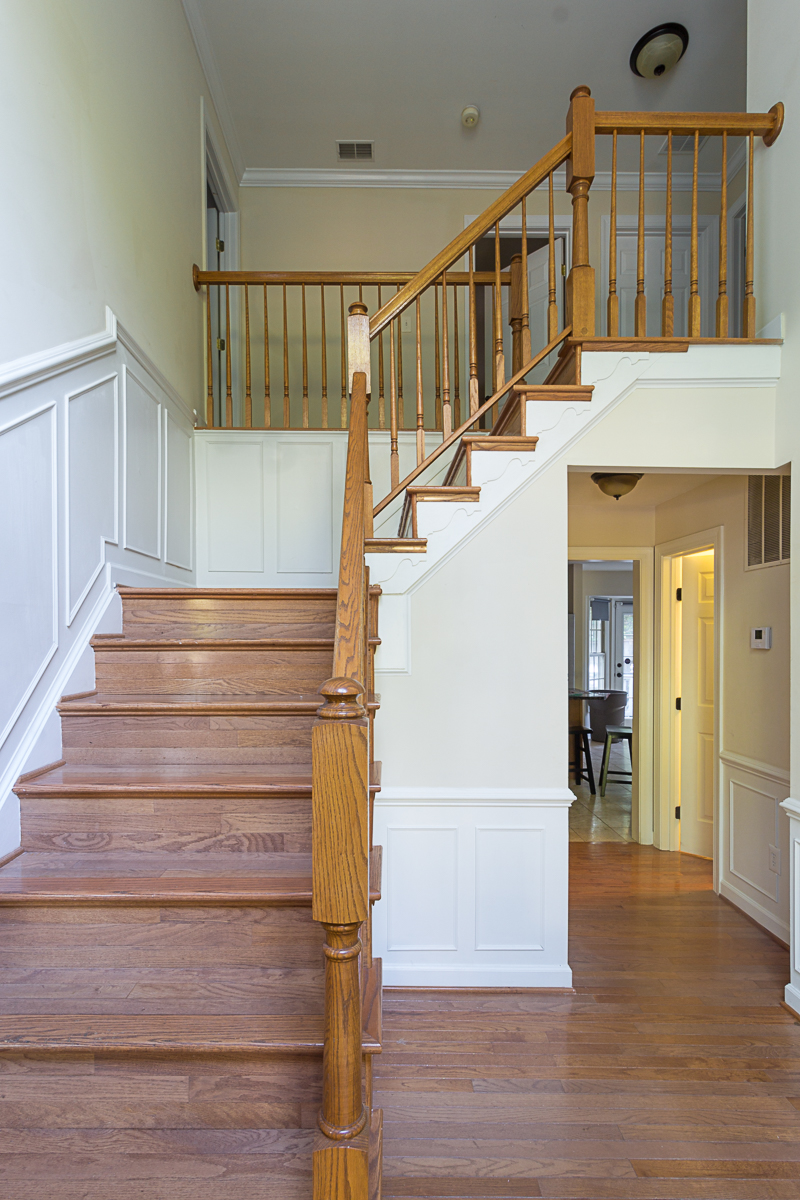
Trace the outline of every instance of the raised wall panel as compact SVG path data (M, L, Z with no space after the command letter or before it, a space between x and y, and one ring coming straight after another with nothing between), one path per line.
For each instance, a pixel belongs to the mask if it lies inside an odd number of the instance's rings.
M329 441L318 443L283 440L277 445L277 571L281 574L297 573L318 574L331 573L333 566L333 469L332 446Z
M72 622L83 599L102 568L105 560L104 541L118 541L118 448L117 375L115 373L67 396L66 425L67 444L66 457L66 558L67 624Z
M124 500L124 526L125 548L158 560L161 555L161 404L129 369L124 367L124 407L125 411L124 470L125 479Z
M457 949L458 883L458 828L397 827L387 830L387 860L388 948L392 951L453 951Z
M22 707L57 649L56 536L55 498L56 494L56 437L55 406L50 404L0 429L0 623L0 743L5 741Z
M165 533L165 560L172 565L192 570L192 446L191 437L167 411L165 420L166 506Z
M779 880L777 875L769 870L768 844L778 845L779 802L776 797L735 780L730 780L729 805L730 839L730 872L774 903L779 900Z
M206 443L206 494L208 541L208 570L215 572L264 572L264 513L262 443L230 441L220 439Z
M476 950L542 950L544 946L544 832L541 828L476 828L475 879L476 883L475 946Z
M714 819L714 772L715 750L713 734L698 733L697 767L699 775L696 793L699 799L698 819L711 823Z

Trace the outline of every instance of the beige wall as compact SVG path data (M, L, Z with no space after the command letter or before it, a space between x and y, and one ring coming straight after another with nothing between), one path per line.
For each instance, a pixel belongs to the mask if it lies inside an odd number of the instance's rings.
M177 389L193 401L202 396L202 302L191 286L190 271L202 252L202 187L201 96L212 107L180 0L137 0L137 4L89 0L27 0L3 3L2 140L3 184L0 195L4 236L4 296L0 335L0 361L14 360L102 330L108 304Z

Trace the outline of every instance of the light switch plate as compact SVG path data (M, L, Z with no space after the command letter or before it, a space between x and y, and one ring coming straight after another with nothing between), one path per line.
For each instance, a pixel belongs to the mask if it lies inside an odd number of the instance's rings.
M769 849L769 870L777 875L781 875L780 850L776 847L770 844Z
M772 645L772 627L756 627L751 629L751 634L750 647L754 649L769 650Z

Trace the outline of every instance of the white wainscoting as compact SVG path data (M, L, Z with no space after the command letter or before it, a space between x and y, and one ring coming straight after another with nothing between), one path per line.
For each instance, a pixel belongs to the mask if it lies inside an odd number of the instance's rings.
M789 823L780 805L789 795L789 773L783 769L724 750L720 755L721 796L719 841L720 851L720 893L780 939L788 943L790 934L790 856Z
M0 367L0 741L0 856L15 848L19 839L18 807L11 788L18 775L60 756L60 729L54 707L62 693L92 687L92 660L84 651L108 608L116 582L147 586L192 584L193 507L190 409L108 310L106 331ZM120 620L112 606L106 623Z
M789 860L786 868L790 878L790 980L785 989L785 1002L800 1017L800 802L789 797L782 804L789 828Z
M467 987L570 987L572 980L567 958L568 892L568 810L573 797L567 789L533 789L384 788L375 801L374 841L383 846L382 900L375 905L373 927L376 953L382 956L385 984L400 986Z

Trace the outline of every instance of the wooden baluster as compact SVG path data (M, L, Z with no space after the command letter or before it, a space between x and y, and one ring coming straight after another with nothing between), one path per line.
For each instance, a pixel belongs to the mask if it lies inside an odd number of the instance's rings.
M419 295L416 299L416 447L418 464L424 460L425 456L424 407L421 344L421 314L420 299Z
M453 344L454 366L453 393L453 411L454 427L458 428L461 423L460 380L459 326L458 315L458 295L457 286L453 284Z
M383 332L381 332L378 339L379 359L379 396L378 429L385 429L385 409L384 370L384 345ZM377 293L378 295L378 310L380 310L382 303L382 294L381 285L378 285Z
M698 247L698 175L699 131L696 130L694 136L691 218L690 291L688 313L688 337L701 337L701 300L699 292Z
M745 293L744 297L742 331L742 337L750 339L756 338L756 302L754 294L754 134L749 134L748 174L746 220Z
M213 362L211 308L211 285L208 285L206 291L207 331L207 370L208 374L207 385L206 428L212 428L214 424Z
M434 283L434 329L435 375L435 426L437 430L442 430L441 385L439 317L438 283Z
M225 419L226 427L229 428L233 425L232 402L231 371L230 302L229 285L226 283L226 330L225 343L226 365L226 415Z
M302 384L303 388L302 399L302 428L309 428L308 366L307 335L306 301L305 284L301 284L302 321Z
M521 206L521 228L522 290L522 362L530 362L531 354L531 347L529 301L528 266L527 234L526 197L522 197Z
M510 268L509 323L512 330L512 374L516 374L523 362L522 353L522 277L523 273L522 264L523 260L521 254L514 254L511 259Z
M288 341L287 296L287 287L284 283L283 288L283 381L284 387L283 410L283 428L290 428L289 368Z
M390 471L391 489L395 488L399 482L398 422L397 390L395 344L395 322L390 323L389 330L390 386Z
M397 394L398 424L401 429L405 428L404 411L403 382L402 330L402 318L398 319L397 336ZM397 291L401 291L401 285L397 285Z
M662 302L662 320L661 331L663 337L674 337L673 257L673 235L672 231L673 217L673 203L672 194L673 190L672 167L672 132L669 130L667 137L667 170L666 193L664 270L664 294Z
M327 355L326 332L325 291L325 287L323 283L320 287L321 299L321 421L323 430L328 428L328 406L327 383Z
M503 345L502 314L500 232L498 220L495 224L495 284L494 351L494 380L495 390L500 390L505 382L505 365Z
M721 190L720 203L719 248L719 285L716 312L716 337L721 338L727 338L729 330L729 319L727 285L727 132L723 130L722 139Z
M477 411L479 404L478 357L477 346L476 299L474 277L474 247L469 248L469 287L468 292L469 314L469 410L471 416Z
M449 335L446 272L443 272L442 277L442 425L444 437L448 437L452 431L452 415L450 387Z
M559 321L558 307L556 299L556 267L555 256L553 176L552 171L548 178L548 236L549 248L548 271L548 287L547 340L548 344L557 337ZM525 361L530 361L530 352Z
M491 332L492 342L490 376L490 390L492 395L496 390L496 379L495 332L497 320L498 302L500 300L494 280L490 286L492 303L491 312ZM494 404L488 411L484 419L487 428L491 427L498 418L498 405Z
M250 338L249 297L249 289L246 283L244 287L245 305L245 329L246 351L246 381L245 404L245 428L252 428L252 407L251 384L251 361Z
M268 299L267 284L263 284L264 298L264 374L265 378L264 389L264 428L270 428L271 424L270 372L269 353Z
M346 331L344 303L344 287L340 283L340 326L341 348L341 397L340 426L343 430L348 427L347 410L347 386L348 382L347 373L346 344Z
M647 337L647 322L645 284L645 216L644 187L645 181L644 168L645 146L645 133L642 129L640 137L639 184L638 209L637 249L637 287L635 303L635 327L634 332L636 337Z
M610 208L609 255L609 291L607 303L607 337L619 337L619 298L617 294L617 133L615 129L612 136L611 200Z
M589 193L595 170L595 131L594 102L588 87L582 85L573 91L567 121L567 131L572 133L572 151L567 163L566 189L572 195L573 217L573 241L572 264L566 287L567 309L567 323L572 325L572 337L592 337L595 331L595 286L594 271L589 261L588 212Z

